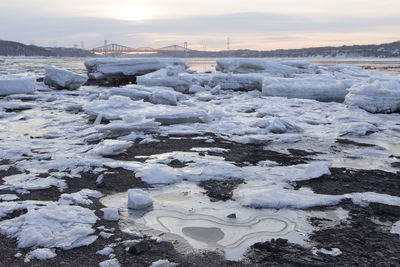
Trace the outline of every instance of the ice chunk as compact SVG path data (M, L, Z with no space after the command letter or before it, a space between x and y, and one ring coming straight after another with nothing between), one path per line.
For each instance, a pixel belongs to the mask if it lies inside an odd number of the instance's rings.
M99 267L120 267L120 265L117 259L109 259L111 260L107 260L99 263Z
M2 189L10 189L15 190L20 189L33 190L37 190L46 189L55 186L61 189L66 188L66 185L64 181L57 179L53 177L42 178L29 174L22 173L24 174L19 174L8 176L3 178L4 182L2 186L1 185Z
M113 155L117 155L123 153L126 149L132 145L132 142L128 141L112 140L105 140L99 144L91 150L91 153L97 154L102 156Z
M291 98L313 99L323 101L336 101L343 102L346 95L348 93L346 84L342 81L332 79L318 78L265 78L263 82L262 94L266 96L275 96Z
M397 221L397 222L393 224L390 232L393 234L398 234L400 238L400 221Z
M154 104L159 104L172 105L176 106L177 104L177 98L175 93L167 90L157 90L153 92L150 97L150 102Z
M159 260L154 262L149 266L152 267L173 267L177 266L177 264L169 261L167 260Z
M151 90L143 90L142 87L134 86L124 86L126 87L112 88L110 90L110 95L116 95L125 96L130 98L133 100L140 100L142 99L147 100L149 99L151 94Z
M148 193L140 189L129 189L128 192L128 208L133 209L143 209L153 205L153 201Z
M45 260L53 258L57 256L57 255L54 251L54 249L44 248L38 248L28 253L25 259L25 262L29 262L32 259Z
M35 89L36 81L34 78L3 78L5 79L0 79L0 96L16 94L34 93Z
M333 248L330 250L328 250L324 248L318 249L314 247L312 250L312 252L315 256L316 255L319 253L326 254L324 255L329 255L334 257L338 256L342 254L342 252L341 250L337 248Z
M157 132L159 129L160 123L153 120L155 119L147 119L142 116L125 115L127 116L123 116L122 121L112 121L111 123L104 125L100 125L96 126L97 131L101 133L105 133L109 135L119 135L128 134L135 131Z
M153 72L166 67L170 65L176 66L180 66L185 69L187 68L186 62L180 59L168 58L145 58L125 59L106 58L100 59L89 60L85 62L85 66L88 72L89 78L96 80L103 80L124 79Z
M18 217L0 222L0 233L18 239L18 248L24 248L34 246L39 246L49 248L58 247L64 249L70 249L81 246L86 246L94 242L98 237L90 235L94 232L92 225L96 223L97 218L93 211L79 206L72 206L51 204L47 206L28 207L28 212Z
M400 111L400 80L394 80L390 81L376 81L372 83L368 84L359 85L355 85L349 89L350 93L346 96L345 103L349 106L356 106L361 108L369 112L376 113L391 113Z
M103 249L96 252L96 254L105 256L109 256L113 251L114 250L110 247L107 247L103 248Z
M284 189L280 186L274 186L262 187L254 185L255 186L246 186L240 189L235 197L235 199L243 205L255 208L291 208L302 209L319 206L329 206L336 205L345 197L341 196L336 196L315 194L312 192L305 190L296 190L298 191Z
M137 176L141 178L141 180L147 183L152 184L168 184L177 182L179 180L173 168L163 165L151 165L141 169L138 173L137 171Z
M188 91L192 84L192 76L188 74L184 73L172 75L168 75L169 73L167 68L165 69L161 69L155 72L150 73L146 75L138 76L136 80L138 85L151 86L164 86L173 88L179 92L184 92Z
M44 83L50 87L57 89L68 89L72 90L77 89L83 85L88 79L89 78L85 75L80 75L66 70L60 69L50 65L46 65L45 68L46 73L44 79Z
M114 208L106 208L102 209L104 213L104 220L113 221L118 221L119 219L119 214L118 209Z
M88 198L90 197L99 198L103 196L99 191L97 191L89 189L83 189L80 191L75 193L67 194L63 194L60 196L59 203L61 204L68 205L72 204L85 205L89 205L93 202Z
M339 131L339 132L342 136L347 135L360 136L364 136L379 131L379 129L375 126L369 123L365 122L354 122L350 123L347 123L340 126Z
M262 87L263 76L259 74L226 74L216 73L211 76L207 86L211 86L209 87L221 86L221 89L226 90L235 90L246 91L257 90L261 91Z
M293 74L302 72L301 69L283 64L276 62L267 61L259 59L237 58L231 59L218 59L217 61L216 70L221 71L227 73L231 72L236 73L256 73L254 72L263 73L267 73L274 76L285 77L289 76Z
M17 195L13 194L0 194L0 200L3 201L10 201L15 200L19 198Z

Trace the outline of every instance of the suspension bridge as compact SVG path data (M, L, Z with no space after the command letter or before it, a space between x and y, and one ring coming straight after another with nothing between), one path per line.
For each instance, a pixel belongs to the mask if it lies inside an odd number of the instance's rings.
M185 52L185 54L188 50L186 41L183 46L177 45L173 45L160 48L156 49L149 47L133 48L113 43L109 44L105 41L104 40L104 45L92 49L92 52L95 54L111 55L128 54L147 54L163 52Z

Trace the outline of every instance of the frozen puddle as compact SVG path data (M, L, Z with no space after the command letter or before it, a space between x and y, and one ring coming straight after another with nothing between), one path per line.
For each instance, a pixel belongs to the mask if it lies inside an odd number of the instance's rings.
M227 259L232 260L239 260L248 247L257 242L262 242L276 238L285 238L292 242L306 244L307 234L314 229L307 221L307 216L312 216L330 218L334 223L347 217L347 213L340 209L329 212L308 212L299 210L283 209L278 210L272 209L254 209L240 206L236 201L216 202L210 202L207 196L204 196L200 188L194 183L184 182L177 185L173 185L152 190L149 192L154 200L154 208L146 211L135 211L127 209L127 193L120 193L108 196L101 200L105 206L119 208L121 216L120 225L122 229L134 225L144 233L157 235L161 233L168 233L164 236L171 241L177 241L181 243L175 247L183 252L187 252L189 247L202 250L223 250Z

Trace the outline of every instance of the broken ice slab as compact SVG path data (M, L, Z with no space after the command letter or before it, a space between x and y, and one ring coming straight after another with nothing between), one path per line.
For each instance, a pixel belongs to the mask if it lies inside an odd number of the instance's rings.
M147 58L125 59L104 58L100 59L89 60L85 62L85 66L88 72L88 75L90 79L95 81L100 84L107 84L111 83L116 84L125 84L136 81L136 76L153 72L166 67L170 65L175 66L180 66L185 69L187 68L187 63L180 59L170 58Z
M67 70L60 69L50 65L46 65L45 68L46 73L44 79L44 84L48 85L50 87L57 89L67 89L72 90L77 89L83 85L88 79L87 75L82 75L71 72Z
M265 96L274 96L292 98L312 99L326 102L330 101L343 102L345 97L348 92L347 89L348 87L345 82L334 79L320 78L263 78L262 94Z
M11 78L13 77L7 78L8 77L0 79L0 96L10 95L15 94L20 94L33 93L35 90L36 80L33 78Z

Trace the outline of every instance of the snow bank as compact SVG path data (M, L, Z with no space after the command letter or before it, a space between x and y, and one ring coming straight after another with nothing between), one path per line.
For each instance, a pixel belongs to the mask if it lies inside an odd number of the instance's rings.
M275 96L291 98L313 99L323 101L338 101L343 102L346 95L348 93L346 84L344 82L333 79L319 78L264 78L262 89L262 94L266 96Z
M10 95L15 94L20 94L31 93L35 91L36 80L33 78L3 78L5 79L0 79L0 96Z
M44 79L44 84L48 85L50 87L57 89L68 89L72 90L77 89L83 85L88 79L89 78L85 75L80 75L66 70L60 69L50 65L46 65L45 68L46 73Z
M231 72L236 73L267 73L274 76L283 77L287 77L296 73L304 72L299 68L298 68L276 62L267 61L259 59L236 58L232 59L218 59L217 61L216 70L227 73Z
M102 80L123 79L130 76L134 76L143 75L148 73L153 72L166 67L170 65L176 66L180 66L185 69L187 68L186 62L180 59L168 58L146 58L124 59L105 58L103 59L98 59L90 60L85 62L85 66L88 72L89 78L96 80Z
M140 189L129 189L128 192L128 208L133 209L143 209L145 208L153 205L153 201L148 193Z
M27 213L13 219L5 220L0 222L0 233L9 237L18 238L18 248L25 248L33 246L38 246L46 248L51 248L56 247L64 249L70 249L81 246L86 246L94 242L98 237L93 235L94 231L92 228L98 218L95 216L94 211L77 206L71 206L50 204L52 205L44 206L29 207Z
M374 113L391 113L400 111L400 80L394 80L390 81L376 81L372 83L352 86L349 90L351 92L346 96L345 103L349 106L354 106L359 107L369 112Z

